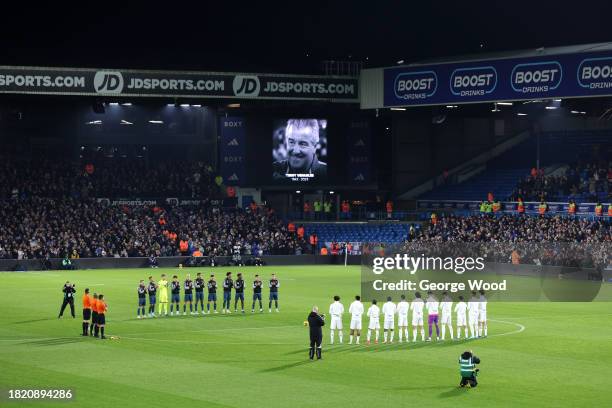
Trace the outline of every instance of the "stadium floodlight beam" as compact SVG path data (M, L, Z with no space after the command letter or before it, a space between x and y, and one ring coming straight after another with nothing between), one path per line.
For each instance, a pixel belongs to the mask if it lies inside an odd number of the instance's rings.
M117 106L120 104L117 102L112 102L108 104L111 106Z
M124 102L126 103L122 103L122 106L132 106L132 103L128 102Z
M190 106L199 108L203 105L198 104L193 104Z
M390 108L390 110L395 111L406 111L406 108L396 107L394 108Z
M181 107L190 107L190 105L188 104L180 104Z
M497 102L497 105L508 106L513 106L513 102Z
M528 114L519 112L518 114L517 112L517 116L528 116L526 115Z
M458 108L458 105L446 105L445 107L448 109L454 109Z
M399 65L400 65L404 63L404 61L402 58L400 61L399 59L396 63Z
M550 110L554 110L558 108L555 106L546 106L545 109Z
M162 124L165 123L161 120L149 120L148 122L152 124Z
M121 125L133 125L133 122L132 122L122 119L120 122Z
M562 99L553 99L554 102L562 102Z

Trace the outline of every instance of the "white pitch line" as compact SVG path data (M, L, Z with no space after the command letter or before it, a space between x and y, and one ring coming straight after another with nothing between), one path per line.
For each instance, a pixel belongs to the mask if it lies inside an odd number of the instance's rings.
M517 330L510 332L505 333L493 334L487 337L503 336L517 334L523 332L526 328L527 327L519 323L505 321L501 320L489 319L489 321L500 323L503 323L513 325L518 328Z

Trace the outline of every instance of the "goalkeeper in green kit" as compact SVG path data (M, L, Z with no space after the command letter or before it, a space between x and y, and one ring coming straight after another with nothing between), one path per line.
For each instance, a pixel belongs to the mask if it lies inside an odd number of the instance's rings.
M459 359L460 371L461 378L460 387L464 387L471 388L476 387L478 383L476 378L480 370L475 366L480 363L480 359L471 351L466 351L461 355Z

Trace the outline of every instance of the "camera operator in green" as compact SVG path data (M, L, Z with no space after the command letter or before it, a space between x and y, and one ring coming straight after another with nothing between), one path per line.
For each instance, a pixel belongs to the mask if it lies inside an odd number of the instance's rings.
M473 355L472 351L466 351L459 357L460 372L461 378L460 387L464 387L471 388L476 387L478 383L476 378L479 372L479 368L476 368L476 364L480 364L480 360L477 356Z

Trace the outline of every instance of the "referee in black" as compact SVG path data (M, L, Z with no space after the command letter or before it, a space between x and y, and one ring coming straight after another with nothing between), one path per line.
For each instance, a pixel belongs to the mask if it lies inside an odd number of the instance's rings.
M322 358L321 352L322 332L322 328L325 324L324 318L325 316L318 313L319 310L317 306L313 306L312 312L308 316L308 322L310 334L310 343L309 356L312 361L316 352L318 360Z
M71 313L72 317L75 318L74 298L74 294L76 293L75 285L67 281L64 285L62 291L64 295L62 304L58 318L61 318L67 305L70 305Z

